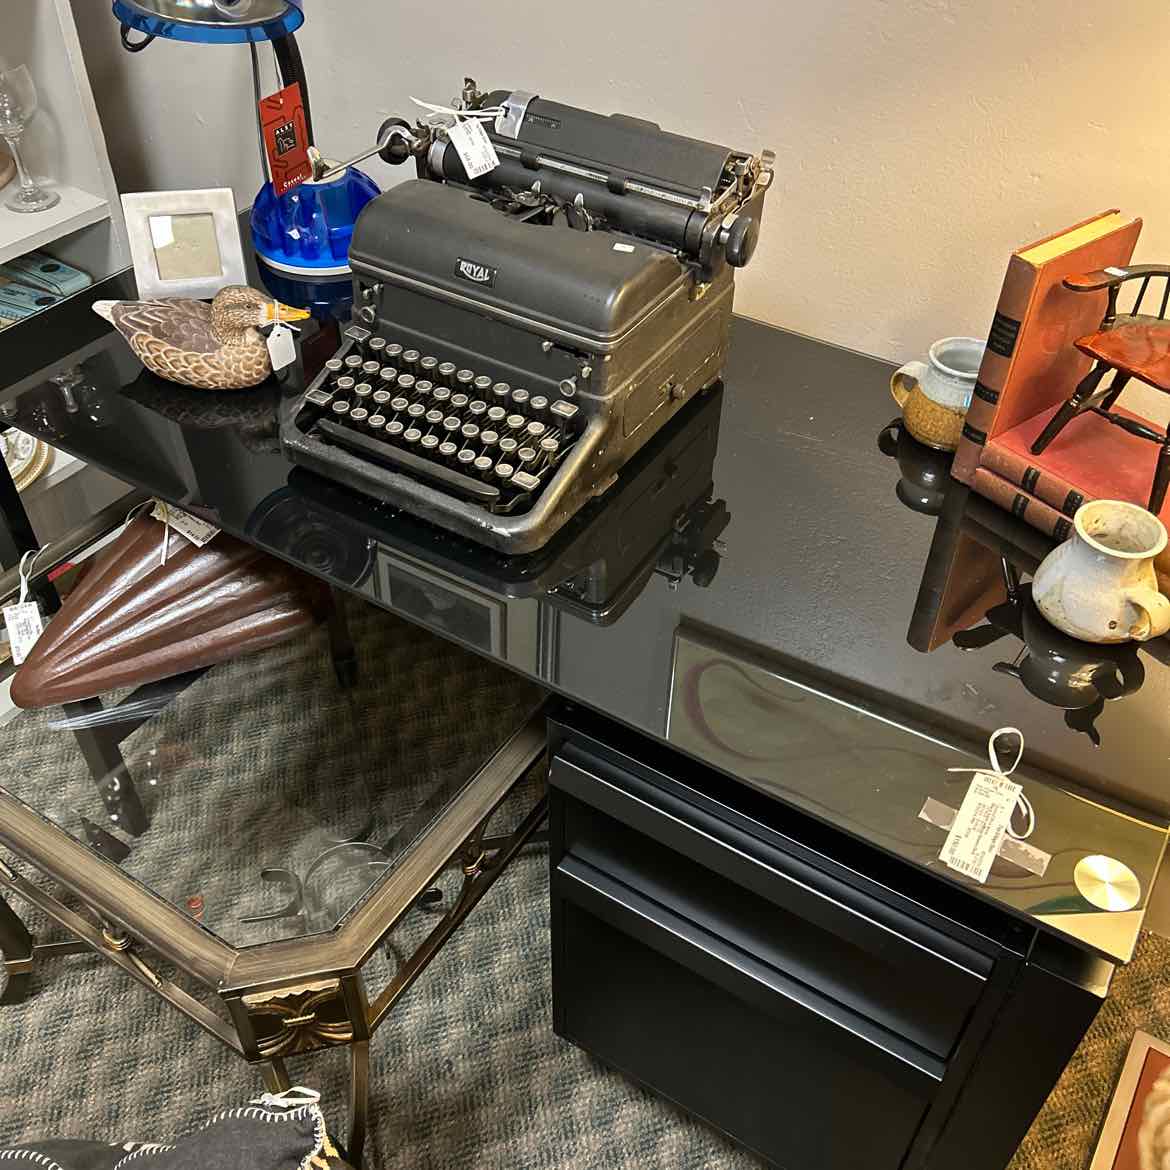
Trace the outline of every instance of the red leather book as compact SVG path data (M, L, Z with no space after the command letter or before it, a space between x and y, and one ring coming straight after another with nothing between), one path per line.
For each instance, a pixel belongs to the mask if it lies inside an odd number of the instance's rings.
M1031 455L1030 446L1057 408L1053 406L990 439L984 452L982 466L1072 517L1080 503L1102 498L1126 500L1143 506L1147 505L1158 453L1158 445L1131 434L1089 411L1075 417L1041 455ZM1162 523L1170 525L1170 498L1161 510ZM1140 417L1117 405L1112 412L1136 418Z
M1064 515L1049 504L1025 491L1017 485L997 475L986 468L981 467L976 471L972 486L975 491L1007 511L1020 518L1047 535L1061 541L1066 539L1073 534L1072 519Z
M1073 345L1076 339L1096 330L1106 310L1107 293L1075 293L1062 287L1065 276L1129 263L1141 228L1141 220L1110 210L1016 251L1011 257L989 334L987 348L952 466L952 476L971 485L988 439L1067 398L1092 362Z

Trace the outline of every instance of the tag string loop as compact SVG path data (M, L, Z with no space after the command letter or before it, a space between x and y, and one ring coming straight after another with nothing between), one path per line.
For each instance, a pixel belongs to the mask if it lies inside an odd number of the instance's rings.
M988 743L988 756L991 767L963 768L954 767L947 769L950 772L991 773L1005 779L1010 777L1022 760L1024 749L1024 735L1018 728L1008 726L999 728L990 735ZM1035 828L1035 815L1033 807L1028 798L1021 792L1016 799L1013 816L1017 810L1023 815L1025 827L1021 832L1014 831L1010 821L1006 829L1007 835L1016 840L1024 840L1031 836ZM1014 761L1006 770L1002 767L996 748L997 741L1002 736L1013 735L1017 737L1018 745Z

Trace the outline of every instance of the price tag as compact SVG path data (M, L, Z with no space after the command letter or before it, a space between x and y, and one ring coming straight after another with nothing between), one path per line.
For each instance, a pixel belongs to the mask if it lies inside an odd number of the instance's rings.
M1005 837L1012 814L1023 787L1002 775L985 772L976 772L955 818L939 857L949 868L981 883L985 882Z
M179 533L191 543L200 548L207 544L219 533L220 529L182 510L157 500L152 509L151 515Z
M14 664L19 665L24 661L43 631L43 622L37 602L22 602L3 607L3 615L8 634Z
M280 196L312 177L312 167L308 152L309 145L304 104L299 84L295 82L276 93L261 100L259 109L262 133L275 195Z
M266 342L270 358L274 371L278 371L293 363L296 359L296 349L292 330L285 325L277 323L268 335Z
M469 179L474 179L490 171L499 165L499 160L494 147L481 121L477 118L463 118L448 130L449 140L456 150Z

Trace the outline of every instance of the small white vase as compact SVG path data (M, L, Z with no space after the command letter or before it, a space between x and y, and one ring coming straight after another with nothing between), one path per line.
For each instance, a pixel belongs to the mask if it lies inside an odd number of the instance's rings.
M1160 593L1152 560L1167 544L1167 532L1159 519L1141 506L1121 501L1099 500L1081 506L1074 519L1075 534L1051 552L1043 561L1033 577L1032 596L1039 610L1055 627L1085 642L1112 643L1153 638L1170 631L1170 601Z

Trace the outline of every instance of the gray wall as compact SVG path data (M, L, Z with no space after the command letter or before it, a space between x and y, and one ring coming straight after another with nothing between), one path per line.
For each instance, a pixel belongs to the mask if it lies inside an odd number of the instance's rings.
M410 111L409 95L449 102L467 72L487 88L525 88L572 103L651 117L672 129L742 147L773 147L779 161L759 255L739 282L739 311L883 357L916 357L935 336L986 332L1008 251L1029 239L1111 205L1148 216L1140 256L1170 259L1170 170L1164 54L1170 42L1170 6L1162 0L1134 0L1111 6L1075 0L837 0L801 5L762 0L719 6L675 0L570 5L498 0L490 5L438 5L417 0L307 0L308 20L300 38L310 79L320 147L340 157L368 143L384 114ZM121 52L107 0L73 0L116 171L124 189L230 184L245 205L259 182L246 50L158 42L136 58ZM373 168L383 181L405 177L405 169Z

